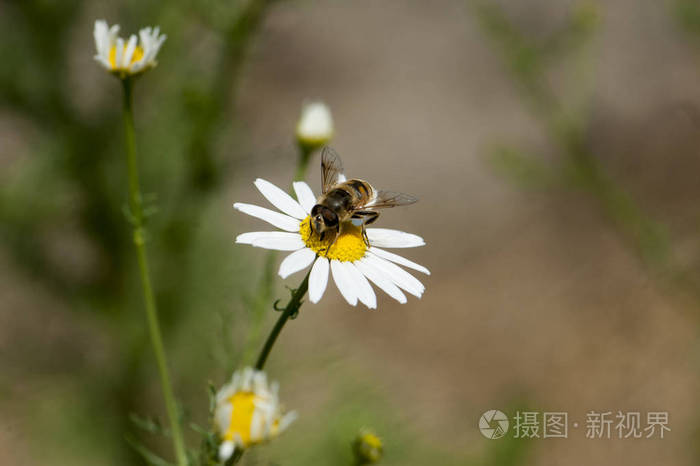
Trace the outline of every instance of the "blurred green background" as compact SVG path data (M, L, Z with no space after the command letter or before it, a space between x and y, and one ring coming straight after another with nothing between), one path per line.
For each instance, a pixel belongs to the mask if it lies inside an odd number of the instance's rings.
M117 2L65 0L5 0L0 3L0 219L2 226L0 301L0 463L18 465L145 464L124 439L132 438L169 457L168 441L137 428L129 414L164 418L160 389L146 331L134 254L123 213L126 191L120 85L94 62L93 23L96 18L121 24L123 35L154 24L168 35L155 69L139 79L134 96L143 190L158 211L149 220L149 251L175 388L187 422L206 424L208 380L219 386L235 367L250 363L276 316L270 305L303 278L295 275L261 298L257 294L267 254L232 243L237 233L261 229L262 223L232 211L233 201L264 203L251 182L259 176L285 187L292 178L297 157L293 132L303 100L320 98L331 106L338 134L332 144L343 157L347 173L385 188L416 194L419 204L385 213L377 225L418 233L429 245L405 254L432 270L424 297L402 306L382 296L377 313L347 306L333 286L318 306L307 304L284 331L266 369L280 383L282 401L301 417L281 438L244 456L244 464L350 464L350 443L360 427L371 427L385 440L385 465L632 464L686 465L700 462L699 349L700 267L700 4L693 0L588 2L576 1L225 1ZM486 440L476 428L480 414L490 409L525 410L565 411L582 425L588 411L668 411L671 430L664 439L586 440L584 429L572 430L568 439ZM317 157L306 178L317 192L319 180ZM196 447L199 434L189 429L190 446Z

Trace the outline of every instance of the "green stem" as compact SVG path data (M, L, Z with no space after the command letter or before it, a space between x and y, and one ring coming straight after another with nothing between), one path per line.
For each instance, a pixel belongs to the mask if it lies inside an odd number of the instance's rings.
M274 277L275 277L277 254L273 251L269 251L266 257L264 267L263 274L258 285L256 295L252 303L252 322L248 334L245 352L243 358L246 364L254 357L262 331L267 309L272 298Z
M310 158L313 151L303 145L299 144L299 157L294 178L294 181L304 181L306 174Z
M290 300L283 311L272 330L265 343L257 360L255 368L262 371L270 352L276 341L278 336L288 319L299 311L302 303L302 299L306 293L308 288L309 271L300 285L297 289L293 291Z
M153 347L161 381L167 414L169 418L175 454L178 466L187 466L188 462L182 431L178 418L177 407L171 384L162 337L157 314L157 309L150 277L146 250L142 203L138 178L138 170L134 131L132 86L133 82L131 78L122 79L124 94L124 119L129 185L129 202L133 232L133 240L136 247L139 267L144 296L146 313L150 337Z
M297 315L302 303L302 300L308 289L308 281L310 274L310 270L300 285L297 289L293 291L290 300L282 312L266 341L256 362L255 369L262 370L273 347L282 329L291 316ZM237 464L243 455L245 450L239 448L231 459L230 464Z

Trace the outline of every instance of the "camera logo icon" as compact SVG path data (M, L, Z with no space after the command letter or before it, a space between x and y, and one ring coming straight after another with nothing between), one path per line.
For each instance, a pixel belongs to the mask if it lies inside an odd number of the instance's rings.
M482 434L485 437L489 439L498 439L503 437L507 433L509 426L509 421L507 416L502 412L498 410L488 410L479 418L479 428Z

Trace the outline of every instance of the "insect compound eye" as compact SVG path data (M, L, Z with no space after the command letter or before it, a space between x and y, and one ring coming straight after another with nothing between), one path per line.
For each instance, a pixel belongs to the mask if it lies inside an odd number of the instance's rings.
M327 226L333 226L337 225L338 221L338 217L337 214L329 209L323 212L323 217Z

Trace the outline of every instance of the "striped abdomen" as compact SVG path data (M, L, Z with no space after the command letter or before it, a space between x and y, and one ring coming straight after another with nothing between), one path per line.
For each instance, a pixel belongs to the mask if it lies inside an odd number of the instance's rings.
M352 179L341 183L326 193L320 203L325 206L339 213L342 211L349 211L360 208L369 203L372 199L374 194L371 185L364 181L356 179Z

